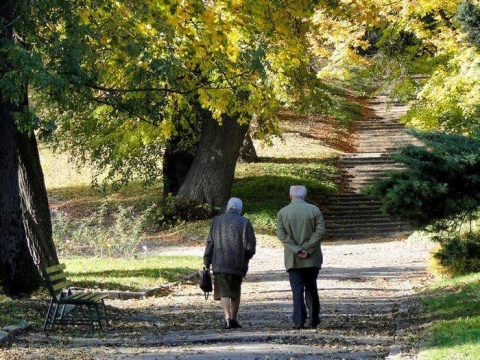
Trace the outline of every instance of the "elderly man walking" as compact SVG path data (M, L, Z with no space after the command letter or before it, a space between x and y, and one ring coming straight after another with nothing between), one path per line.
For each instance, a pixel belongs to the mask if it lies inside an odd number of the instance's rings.
M279 211L277 215L277 235L284 246L284 258L286 269L288 273L293 296L293 315L294 329L304 329L307 316L307 306L310 313L311 328L316 328L320 322L320 305L317 286L317 277L323 261L321 246L321 240L325 233L325 224L323 216L319 208L305 201L307 190L305 186L295 185L290 187L290 204Z

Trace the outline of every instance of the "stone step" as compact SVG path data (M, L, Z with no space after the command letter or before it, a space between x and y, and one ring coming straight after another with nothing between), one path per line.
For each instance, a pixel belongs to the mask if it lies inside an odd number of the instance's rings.
M374 160L370 162L366 160L346 159L340 162L340 166L346 168L355 168L353 167L362 168L369 168L373 167L386 168L394 168L392 169L401 168L405 168L405 164L397 163L391 160Z
M361 177L360 175L355 176L351 182L350 180L350 187L355 187L368 185L372 183L377 180L385 179L388 176L384 173L375 176L371 173L370 176L365 176Z
M357 229L362 231L367 230L377 231L378 230L393 230L406 229L411 227L409 225L402 222L395 222L389 221L376 223L371 221L366 221L362 223L356 223L352 221L350 222L346 222L341 224L335 223L329 223L326 219L326 228L332 231L347 231L345 230L353 231Z
M368 139L370 140L360 141L357 144L357 148L363 148L365 149L364 153L373 151L378 152L388 152L390 153L394 151L398 151L398 149L411 143L407 141L394 141L396 140L388 141L383 141L379 139L377 141Z
M386 222L382 221L378 222L370 221L365 221L360 223L352 221L350 222L346 222L341 224L335 223L326 223L327 228L331 229L340 230L353 229L351 230L358 229L396 229L408 227L401 222L394 222L388 221Z
M382 147L395 148L395 144L397 147L409 144L411 142L406 139L390 138L392 139L376 139L368 138L364 140L360 139L358 142L360 146L366 147L370 147L373 149L380 147Z
M401 223L401 222L393 219L389 216L381 213L376 214L359 212L360 213L341 214L337 214L330 216L328 213L324 216L326 220L333 224L354 223L352 222L359 223L363 223L371 221L373 223L384 223L388 222L393 223L393 222L397 223Z
M399 147L371 147L373 146L367 147L360 146L356 148L356 151L359 153L367 153L371 151L371 150L382 151L387 151L394 152L398 151Z
M376 208L380 209L382 203L380 200L376 200L367 198L361 198L366 195L352 192L351 194L360 196L357 198L353 196L344 199L342 198L337 198L329 199L325 204L327 208L344 208L350 206L354 207L371 208Z
M393 172L405 170L407 168L403 167L385 166L378 165L375 167L369 167L366 165L360 165L356 166L344 167L345 175L348 178L353 178L359 176L371 176L375 177L384 176L389 172L393 171Z
M346 162L355 163L365 163L369 164L386 163L395 163L397 162L388 156L365 156L361 157L357 156L348 156L348 155L340 159L340 163L348 163Z
M325 211L327 214L336 213L340 215L348 214L363 213L367 213L370 215L377 213L380 215L385 215L381 210L381 203L366 203L353 201L349 203L347 202L331 202L327 204Z
M327 207L329 214L340 211L343 212L353 212L351 213L365 212L367 211L381 213L379 204L359 203L338 203L336 204L328 204Z
M401 131L406 131L405 127L402 125L390 124L392 125L385 123L375 123L371 122L373 123L365 123L357 125L357 130L368 131L377 130L386 132Z
M340 202L361 202L374 203L381 204L381 201L374 199L362 194L348 193L344 193L340 194L334 194L329 197L329 203Z
M342 177L346 182L344 193L332 195L325 204L324 214L327 230L327 238L336 239L359 239L378 236L385 237L393 236L410 231L410 227L406 224L385 214L381 210L381 202L370 198L360 193L362 188L377 179L385 178L390 171L400 171L405 169L405 165L397 162L391 158L391 154L406 145L415 142L416 138L409 134L406 127L398 121L399 117L408 110L408 106L392 103L390 107L385 106L385 99L379 98L372 101L372 110L377 113L371 118L356 122L356 146L355 153L346 154L340 159L339 164L342 170Z
M391 238L396 237L402 235L408 235L412 230L392 230L380 231L373 229L362 231L360 230L356 231L334 232L327 232L324 238L331 241L346 240L358 240L376 238Z
M358 212L356 213L337 213L333 214L329 213L324 214L325 219L332 223L355 222L365 222L366 220L370 220L373 222L392 222L396 221L389 216L381 213Z
M362 201L362 199L352 199L351 201L337 200L332 200L324 204L327 211L337 210L341 210L351 212L363 212L366 210L368 210L370 214L372 211L376 211L380 214L384 214L381 210L382 204L380 201L370 201L366 200Z

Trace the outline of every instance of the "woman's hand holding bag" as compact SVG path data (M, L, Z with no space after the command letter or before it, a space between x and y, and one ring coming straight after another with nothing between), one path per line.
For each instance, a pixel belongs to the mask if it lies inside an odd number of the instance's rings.
M208 299L209 293L213 291L213 287L210 269L204 267L203 270L200 283L200 287L201 289L204 293L205 299Z

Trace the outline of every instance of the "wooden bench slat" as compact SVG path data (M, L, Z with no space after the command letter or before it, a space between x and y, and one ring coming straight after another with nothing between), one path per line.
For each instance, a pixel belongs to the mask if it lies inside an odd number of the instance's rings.
M46 268L45 271L48 275L49 274L56 272L60 270L62 270L66 269L66 265L63 263L61 264L56 265Z
M68 280L65 281L64 281L57 283L53 284L52 282L50 285L54 291L55 292L56 292L64 288L67 288L72 285L72 282Z
M108 297L108 294L93 293L83 292L78 292L61 299L59 300L62 302L71 302L80 303L91 304L96 303Z
M51 282L53 282L60 279L65 279L66 281L66 275L62 272L63 273L59 273L54 275L49 275L48 277Z
M88 293L86 292L81 294L82 296L78 298L84 301L90 302L94 302L98 301L96 299L97 294L93 293Z

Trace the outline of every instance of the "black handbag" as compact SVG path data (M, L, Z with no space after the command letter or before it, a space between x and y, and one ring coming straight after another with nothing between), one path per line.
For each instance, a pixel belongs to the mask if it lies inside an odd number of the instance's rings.
M209 293L212 292L213 288L212 280L210 270L205 268L204 267L202 274L200 283L200 287L201 289L204 293L205 299L208 299Z

